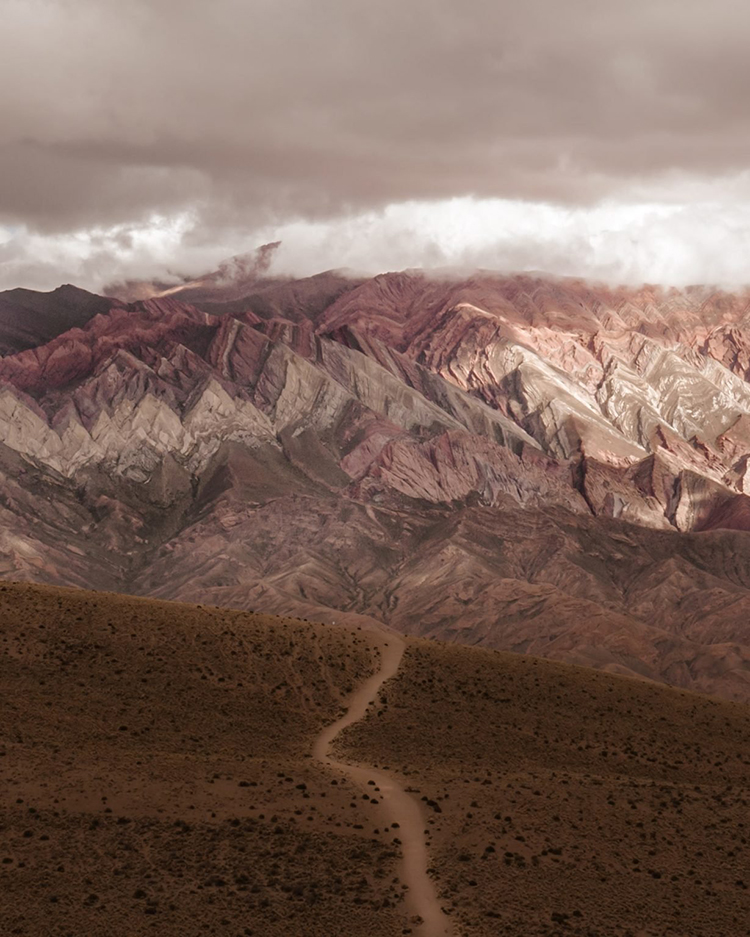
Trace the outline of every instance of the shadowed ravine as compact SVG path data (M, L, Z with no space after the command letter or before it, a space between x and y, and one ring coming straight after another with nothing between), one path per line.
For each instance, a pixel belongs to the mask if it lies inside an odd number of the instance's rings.
M388 824L397 823L403 857L401 869L402 880L408 886L407 903L410 914L421 916L422 922L414 931L422 937L449 937L452 931L447 916L442 910L435 887L427 872L429 864L425 836L425 822L418 804L404 789L393 776L375 768L338 761L330 753L332 743L341 731L364 717L370 704L375 701L383 684L397 672L406 643L396 635L388 634L387 639L378 643L381 654L381 668L355 690L349 699L346 714L323 730L314 743L313 757L323 764L331 766L349 777L364 790L368 790L368 781L374 781L379 789L380 807Z

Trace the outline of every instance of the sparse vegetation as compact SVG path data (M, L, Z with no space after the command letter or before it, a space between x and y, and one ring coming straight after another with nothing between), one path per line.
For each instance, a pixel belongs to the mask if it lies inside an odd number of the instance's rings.
M156 933L189 937L207 934L308 935L400 933L402 892L395 879L398 856L389 839L375 837L367 805L346 778L328 776L308 759L310 738L340 713L346 686L360 683L375 665L366 636L359 632L246 613L37 586L0 584L0 678L4 701L0 717L0 760L4 781L0 795L0 933L33 937Z
M388 688L389 709L380 717L374 714L343 733L340 751L353 760L408 767L409 784L424 804L432 859L443 902L463 935L574 935L707 937L750 934L750 900L742 884L750 857L750 711L747 707L647 683L522 656L415 640L408 649L399 672Z
M156 933L160 935L383 935L419 934L419 921L408 919L400 870L400 828L383 811L382 772L393 773L422 809L432 878L459 937L514 935L737 937L750 933L749 852L750 713L746 707L659 686L526 657L419 641L410 642L400 668L377 707L335 739L337 755L373 768L360 787L309 758L312 738L342 713L346 687L359 685L379 664L367 632L245 613L27 585L0 584L0 683L3 687L0 762L5 783L0 790L0 932L31 937Z

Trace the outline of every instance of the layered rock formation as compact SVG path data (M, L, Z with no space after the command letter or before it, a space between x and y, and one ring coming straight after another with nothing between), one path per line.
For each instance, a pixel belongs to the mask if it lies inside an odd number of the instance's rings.
M707 290L611 289L578 282L479 274L463 279L412 272L360 280L333 273L296 281L266 280L255 266L245 279L216 275L167 295L129 303L83 294L75 327L41 333L31 346L18 341L18 316L0 312L0 400L0 572L1 576L111 589L331 620L367 616L407 632L549 656L743 699L750 699L750 474L750 342L745 339L750 297Z

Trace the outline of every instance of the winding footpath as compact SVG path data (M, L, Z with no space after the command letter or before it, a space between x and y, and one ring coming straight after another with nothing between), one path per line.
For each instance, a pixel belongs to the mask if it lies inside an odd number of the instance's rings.
M388 632L378 644L381 655L381 668L356 689L349 698L347 711L340 719L325 728L316 739L313 748L313 757L320 763L334 768L348 777L364 790L368 790L368 781L374 781L379 788L380 805L388 823L397 824L402 853L401 878L408 887L406 899L410 915L419 915L423 921L413 931L421 937L450 937L452 931L448 917L443 911L433 882L427 872L429 864L425 835L425 822L419 805L404 789L394 777L378 769L338 761L331 754L332 743L341 731L365 717L368 708L377 698L383 684L397 673L405 648L405 642L398 636Z

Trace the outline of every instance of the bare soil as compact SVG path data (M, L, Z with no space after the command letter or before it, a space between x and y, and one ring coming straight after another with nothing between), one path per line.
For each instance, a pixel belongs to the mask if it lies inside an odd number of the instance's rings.
M422 641L409 644L396 677L388 683L382 707L341 734L341 756L384 767L429 808L428 841L443 904L454 919L457 934L602 937L740 937L750 932L750 708L629 678L522 656Z
M295 935L357 937L440 933L447 919L453 937L497 935L604 937L739 937L750 933L750 711L747 707L640 681L523 656L391 636L385 632L98 593L6 583L0 592L0 934L52 937L115 935Z

